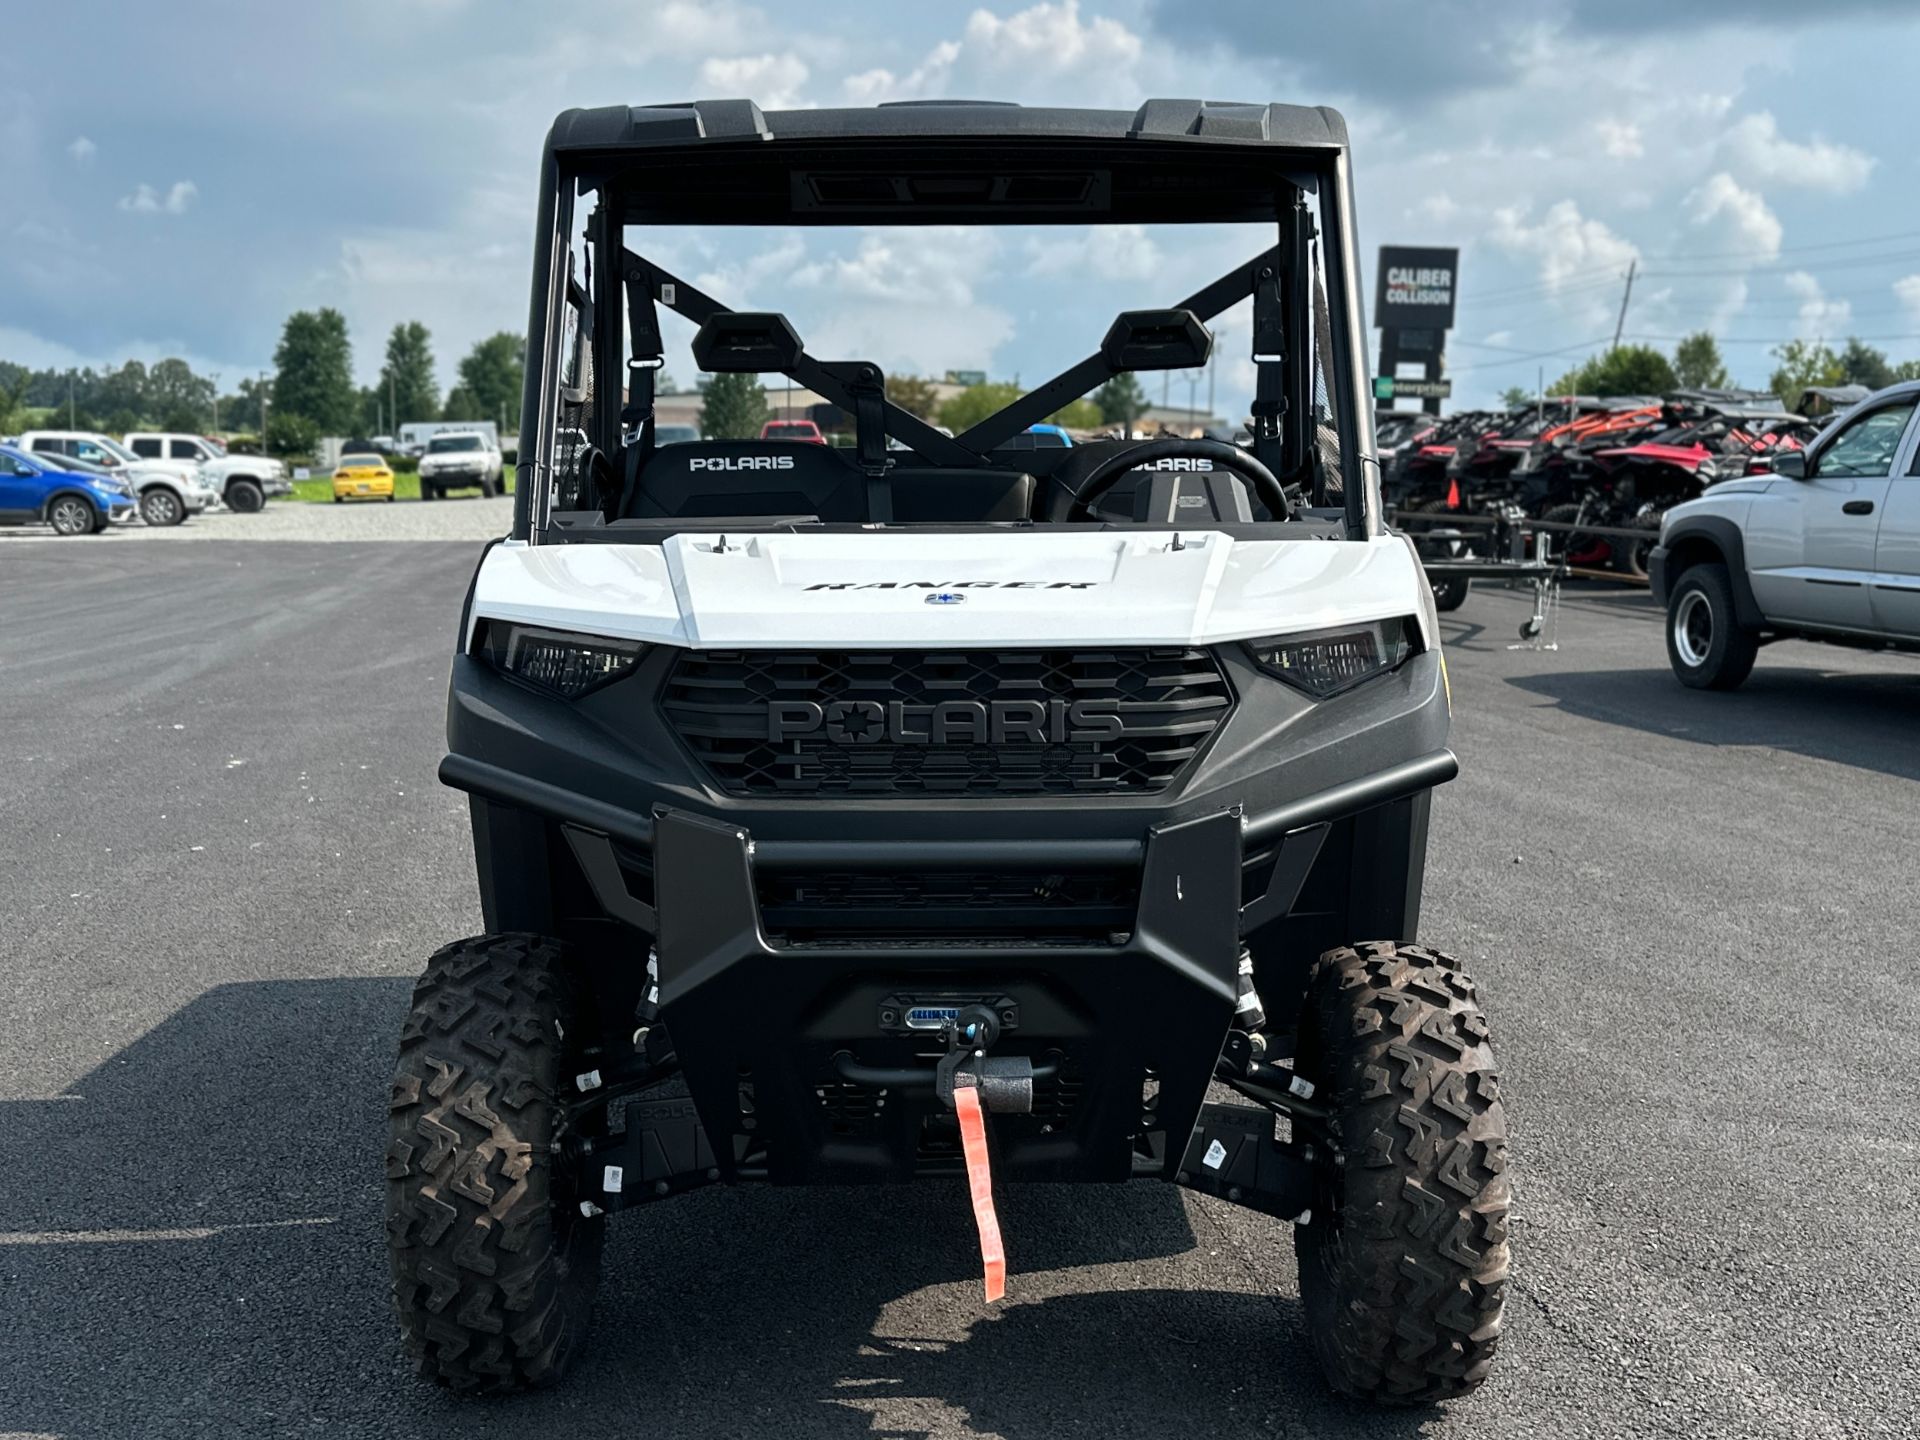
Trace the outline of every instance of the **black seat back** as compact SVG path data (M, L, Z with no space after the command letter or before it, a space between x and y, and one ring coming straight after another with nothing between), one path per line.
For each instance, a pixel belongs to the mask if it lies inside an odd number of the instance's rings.
M672 444L655 450L641 467L636 492L626 518L810 515L829 523L860 523L868 517L864 477L847 453L826 445L774 440L705 440Z

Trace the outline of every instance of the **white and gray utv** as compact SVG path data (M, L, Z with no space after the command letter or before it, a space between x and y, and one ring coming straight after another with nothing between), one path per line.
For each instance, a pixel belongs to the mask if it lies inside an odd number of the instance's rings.
M1416 944L1431 790L1457 772L1432 595L1412 547L1383 527L1364 357L1346 126L1329 109L1155 100L1130 113L960 103L765 113L747 100L567 111L552 126L542 170L514 529L480 561L454 657L443 781L469 794L485 932L430 958L402 1036L386 1162L394 1303L421 1372L462 1390L551 1384L582 1351L608 1220L705 1185L941 1184L974 1205L990 1297L1005 1278L994 1183L1168 1181L1292 1221L1307 1332L1332 1385L1354 1395L1417 1403L1461 1395L1487 1377L1499 1335L1508 1264L1505 1116L1477 989L1453 960ZM849 333L829 320L730 306L667 264L729 226L785 235L831 225L986 244L1005 227L1167 227L1212 275L1131 297L1089 326L1065 370L952 436L890 400L881 354L813 353L800 332ZM1038 446L1028 429L1120 374L1205 367L1219 330L1253 386L1248 445L1176 437ZM654 392L671 332L688 334L696 369L810 391L847 447L748 437L657 445ZM764 307L784 276L831 317L833 266L760 269L750 297ZM677 227L695 239L662 252L649 241Z

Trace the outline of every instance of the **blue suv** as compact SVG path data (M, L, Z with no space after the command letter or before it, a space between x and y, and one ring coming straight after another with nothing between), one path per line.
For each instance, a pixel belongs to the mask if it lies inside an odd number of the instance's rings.
M0 447L0 524L48 523L59 536L97 534L113 523L129 523L135 515L136 499L128 483L111 476L56 469L42 458L8 447Z

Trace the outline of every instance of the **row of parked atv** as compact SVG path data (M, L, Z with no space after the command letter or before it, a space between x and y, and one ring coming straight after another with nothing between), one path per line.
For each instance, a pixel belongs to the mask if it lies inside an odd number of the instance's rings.
M1592 528L1557 532L1553 549L1575 568L1614 570L1642 578L1665 511L1721 479L1770 469L1775 451L1803 448L1824 423L1789 410L1771 393L1689 389L1666 396L1598 397L1562 396L1506 411L1468 411L1444 417L1386 411L1377 418L1385 497L1405 522L1419 515L1521 518Z

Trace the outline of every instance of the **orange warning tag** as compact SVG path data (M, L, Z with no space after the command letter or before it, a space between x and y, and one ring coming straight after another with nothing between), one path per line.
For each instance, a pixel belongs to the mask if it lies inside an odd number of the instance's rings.
M965 1156L974 1215L978 1232L984 1270L985 1298L989 1303L1004 1298L1006 1268L1001 1234L992 1198L990 1164L986 1140L984 1117L977 1088L971 1085L956 1085L953 1094Z

